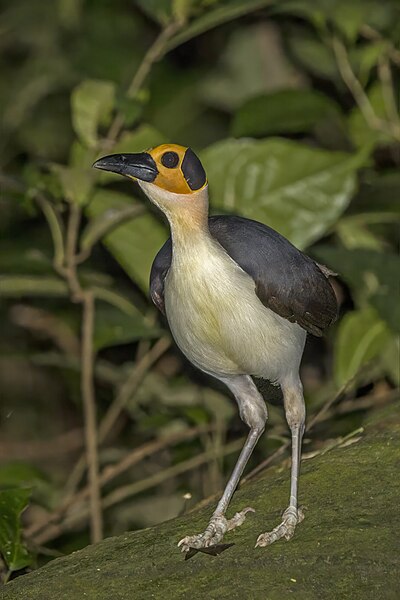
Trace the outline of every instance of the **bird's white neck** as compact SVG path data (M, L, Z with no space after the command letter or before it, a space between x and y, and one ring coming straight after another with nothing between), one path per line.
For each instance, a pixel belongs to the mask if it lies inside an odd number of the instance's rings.
M208 225L208 186L190 194L177 194L163 189L153 184L145 182L139 182L140 186L148 197L156 206L162 210L168 219L171 231L173 246L186 245L192 243L197 239L210 236Z

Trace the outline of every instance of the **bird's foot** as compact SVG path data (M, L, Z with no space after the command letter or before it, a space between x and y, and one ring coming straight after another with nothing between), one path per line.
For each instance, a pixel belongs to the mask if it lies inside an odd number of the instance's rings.
M244 521L248 512L255 512L253 508L249 507L235 514L232 519L226 519L225 515L219 514L212 517L207 527L203 533L185 537L179 541L178 545L181 549L182 552L187 552L191 549L198 549L207 548L219 544L222 540L225 533L243 524Z
M301 507L297 509L291 506L290 506L284 511L283 515L282 522L270 532L263 533L258 538L255 547L264 547L271 544L280 539L283 538L290 540L294 534L296 525L304 520L304 513Z

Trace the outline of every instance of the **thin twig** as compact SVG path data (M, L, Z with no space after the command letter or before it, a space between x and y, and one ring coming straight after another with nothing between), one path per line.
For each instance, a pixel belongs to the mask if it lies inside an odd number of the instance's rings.
M379 129L381 124L366 94L362 85L356 76L352 68L345 45L341 41L338 37L334 36L332 38L332 46L335 56L338 68L344 82L347 86L364 117L367 122L372 129Z
M63 275L64 255L63 230L63 225L59 214L57 210L40 191L35 191L34 196L46 219L51 233L53 244L54 253L53 258L53 266L56 272Z
M94 354L93 343L95 304L93 293L89 290L85 290L82 296L82 305L83 309L82 318L82 350L81 359L82 363L81 382L82 395L83 399L85 432L86 452L88 467L88 474L90 490L90 499L91 541L95 543L101 540L103 536L102 514L100 493L99 474L99 465L97 441L96 404L95 399L93 369L94 371Z
M360 373L358 373L352 377L344 383L334 395L326 401L319 411L308 421L306 428L306 432L309 433L317 423L321 421L330 408L349 392L357 380Z
M345 46L337 36L332 36L332 46L335 56L339 72L352 95L364 118L370 128L391 136L400 140L398 131L393 131L389 124L384 120L378 117L362 85L356 76L352 68L347 51Z
M81 218L81 208L75 204L69 204L69 210L65 249L65 264L64 275L68 283L71 295L71 299L75 302L82 302L82 289L78 278L75 259L77 248L77 243Z
M99 478L99 464L97 438L96 407L94 385L94 355L93 342L95 311L95 303L93 291L89 289L82 290L77 273L76 257L78 237L81 218L81 208L74 204L70 206L66 240L65 259L65 277L69 285L72 301L82 303L82 311L81 388L84 411L85 448L89 474L90 496L91 540L93 544L101 540L103 530Z
M325 454L338 447L344 446L344 447L358 442L361 438L360 434L364 433L364 427L360 427L345 436L341 436L334 440L330 440L317 450L313 452L308 453L302 456L302 460L309 460Z

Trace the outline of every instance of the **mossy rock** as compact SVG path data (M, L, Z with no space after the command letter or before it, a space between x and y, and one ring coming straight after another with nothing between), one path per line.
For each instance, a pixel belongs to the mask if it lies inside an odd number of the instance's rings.
M253 506L257 513L249 515L243 526L227 534L225 542L234 544L217 557L199 553L186 562L175 544L184 535L201 531L206 525L212 506L207 507L152 528L107 539L98 544L53 561L44 567L10 582L0 592L2 600L164 600L186 598L193 600L282 600L293 598L297 600L330 599L400 599L400 514L399 510L400 418L398 408L393 407L366 426L359 440L352 444L338 447L304 462L301 479L301 501L307 509L305 519L290 542L281 541L267 548L253 548L258 534L275 526L288 500L288 470L277 467L244 487L236 493L229 515L246 506Z

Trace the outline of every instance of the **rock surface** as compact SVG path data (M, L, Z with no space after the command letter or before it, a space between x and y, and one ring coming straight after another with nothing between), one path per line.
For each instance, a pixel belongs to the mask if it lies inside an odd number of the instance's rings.
M203 531L211 511L210 506L152 528L112 538L51 562L44 567L9 583L0 592L1 600L164 600L186 598L193 600L254 600L373 599L400 599L400 513L399 509L400 437L400 415L397 406L375 416L355 443L334 448L303 463L300 493L301 502L307 509L305 521L298 527L294 538L289 542L279 542L268 548L254 548L257 535L277 525L288 498L289 473L287 469L274 468L236 493L228 515L246 506L254 506L256 513L250 514L243 526L227 534L224 541L235 544L216 557L198 553L186 562L175 545L184 535Z

